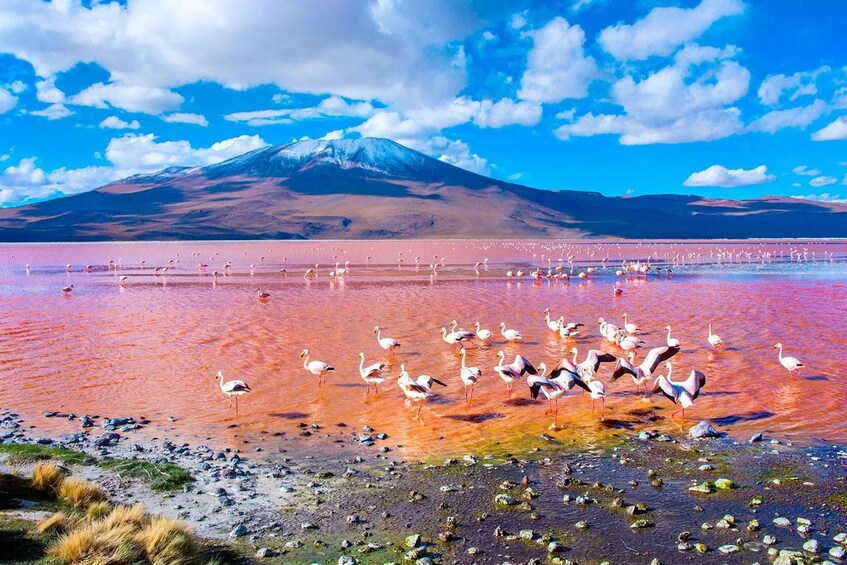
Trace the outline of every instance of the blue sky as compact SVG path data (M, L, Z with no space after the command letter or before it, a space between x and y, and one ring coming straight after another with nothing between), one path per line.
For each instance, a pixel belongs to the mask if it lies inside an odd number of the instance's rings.
M131 0L123 2L7 0L0 5L0 206L11 206L93 189L120 177L176 165L207 165L268 144L285 144L302 138L384 136L470 170L540 188L591 190L608 194L694 193L723 199L775 195L847 201L847 2L781 0L571 0L555 2L488 0L330 0L323 2L260 0Z

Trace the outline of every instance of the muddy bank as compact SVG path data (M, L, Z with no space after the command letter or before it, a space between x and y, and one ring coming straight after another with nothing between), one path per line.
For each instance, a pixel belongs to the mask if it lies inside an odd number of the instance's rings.
M726 438L702 439L645 432L617 432L590 446L560 441L543 433L517 446L493 444L475 452L418 460L377 430L304 424L297 433L253 439L241 452L216 446L178 444L160 435L149 436L125 423L112 432L100 426L90 433L43 439L31 425L7 411L0 414L4 466L25 474L30 463L12 453L10 445L41 445L45 456L63 457L56 448L67 448L83 457L69 457L75 474L102 484L115 502L142 502L151 511L184 519L201 535L232 545L248 561L275 563L343 563L346 555L364 563L412 562L457 563L565 563L650 563L656 558L662 563L731 563L776 562L838 560L847 523L845 484L847 454L836 447L798 448L773 440L739 445ZM127 466L102 464L111 459L176 464L193 477L180 488L154 491L148 476L126 476ZM310 457L303 444L320 448L321 459Z

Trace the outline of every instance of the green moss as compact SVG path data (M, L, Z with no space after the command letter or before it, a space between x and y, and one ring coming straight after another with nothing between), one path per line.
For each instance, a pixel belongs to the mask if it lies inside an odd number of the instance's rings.
M154 490L163 491L177 490L195 480L188 472L178 465L167 463L156 463L134 459L116 459L101 461L99 466L123 476L143 479L148 482Z
M59 460L69 464L82 464L90 457L83 452L67 448L42 445L38 444L0 444L0 454L7 454L9 464L31 462L41 460Z

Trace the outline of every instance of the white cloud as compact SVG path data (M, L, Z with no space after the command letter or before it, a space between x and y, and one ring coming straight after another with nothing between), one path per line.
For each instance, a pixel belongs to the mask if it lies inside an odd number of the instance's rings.
M319 3L260 0L246 3L235 0L187 0L175 3L168 0L149 0L124 6L116 2L103 2L7 0L0 5L0 52L7 52L32 63L38 76L51 77L82 62L98 64L106 69L114 83L167 90L200 81L213 81L238 90L262 84L274 84L287 92L332 93L354 99L376 99L409 106L437 103L455 97L466 81L465 69L453 65L457 40L464 38L490 20L505 17L507 6L444 0L424 0L409 2L355 0L333 4L331 11Z
M352 117L370 117L375 111L373 105L366 101L352 103L338 96L330 96L320 101L318 105L313 107L273 109L230 113L224 116L225 120L236 122L244 122L248 125L255 126L271 125L285 123L291 123L298 120L343 116Z
M651 10L645 17L630 25L619 24L603 29L599 36L599 42L606 51L620 61L641 60L654 55L666 56L672 54L678 47L695 39L701 35L714 23L721 18L743 13L745 4L740 0L702 0L698 6L688 9L673 7L658 7Z
M132 120L131 122L127 122L115 116L109 116L100 122L99 127L102 129L131 129L135 130L140 128L140 123L136 120Z
M528 64L521 80L518 98L539 103L550 103L559 102L565 99L578 99L587 96L589 86L600 74L593 58L586 55L583 46L585 39L585 33L579 25L570 25L563 17L556 17L542 28L527 33L533 40L533 47L528 55Z
M587 113L570 123L563 124L554 132L561 140L575 136L590 136L600 134L619 134L621 145L635 145L657 143L673 143L716 140L740 132L743 128L739 110L732 105L747 93L750 75L746 69L730 58L738 53L734 47L720 49L690 45L678 52L673 64L656 71L639 81L630 76L623 77L612 86L612 100L624 108L625 113L616 115Z
M39 80L36 84L36 96L39 101L49 104L60 104L64 103L66 98L65 93L57 88L54 83L54 78L46 78L48 79Z
M792 170L795 174L805 176L817 176L821 174L821 171L817 169L811 169L804 165L800 165L793 168Z
M485 175L489 175L491 171L491 167L487 160L470 151L468 144L459 140L449 140L443 137L435 137L429 143L424 152L434 155L440 160L469 171Z
M206 148L194 148L188 141L168 141L158 142L153 135L126 134L110 141L105 153L111 165L97 167L93 166L76 169L59 168L49 172L37 167L35 158L24 158L16 165L8 167L0 173L0 206L27 203L87 191L132 174L152 172L173 165L203 166L216 163L267 145L259 136L244 135L215 143Z
M136 112L156 115L166 111L178 109L184 100L182 96L168 89L115 83L95 83L68 99L68 103L105 109L110 106L130 112Z
M749 170L741 169L728 169L721 165L714 165L702 171L693 173L685 180L683 184L690 187L740 187L770 183L776 180L775 175L768 173L765 164Z
M839 117L829 124L811 135L811 139L815 141L826 141L847 139L847 115Z
M158 170L170 166L203 166L216 163L268 145L259 135L243 135L218 142L207 148L193 148L189 142L183 140L158 142L153 134L125 134L124 136L112 139L106 149L106 157L118 170L137 172L146 172Z
M509 24L511 28L517 30L521 29L526 26L527 20L525 16L526 12L521 13L515 13L510 17Z
M332 140L343 139L345 135L344 130L334 130L325 134L318 139L325 140Z
M27 89L27 84L20 80L16 80L9 84L4 87L14 94L19 94L23 92Z
M61 103L54 103L44 109L30 112L30 114L41 117L45 117L49 120L55 120L64 118L74 114L74 112Z
M790 93L788 100L793 101L802 96L814 95L818 93L816 82L817 76L828 72L832 69L826 65L812 71L806 72L798 72L791 75L779 74L770 76L761 83L757 93L761 103L768 106L774 106L779 104L783 96Z
M809 185L817 188L834 184L838 182L838 178L827 176L819 176L814 178L809 181Z
M6 113L14 108L17 104L18 98L5 89L0 87L0 114Z
M197 125L205 127L208 125L208 121L204 115L193 113L173 113L162 116L163 121L171 123L181 123Z
M827 192L818 194L796 195L789 196L790 198L819 201L822 202L843 203L847 202L847 198L842 198L840 194L835 194Z
M808 106L779 110L773 110L756 119L746 127L748 131L774 133L786 127L791 127L804 128L816 120L828 111L828 105L822 100L818 99Z

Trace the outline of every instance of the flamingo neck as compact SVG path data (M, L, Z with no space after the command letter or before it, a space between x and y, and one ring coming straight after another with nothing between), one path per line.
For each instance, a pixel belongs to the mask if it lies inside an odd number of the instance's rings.
M577 364L578 350L574 350L573 354L573 358L572 362L575 366Z
M779 349L778 357L780 361L783 359L783 348L782 344L779 344L778 351Z
M381 339L381 328L378 328L377 331L377 338L379 342Z
M672 328L668 327L667 338L669 341L671 338L671 329Z
M303 365L304 368L308 369L309 357L311 356L307 354L305 357Z
M672 375L672 365L669 365L668 368L668 372L666 377L669 382L671 381Z
M360 364L359 368L360 370L360 374L364 374L364 357L362 356L360 356Z

